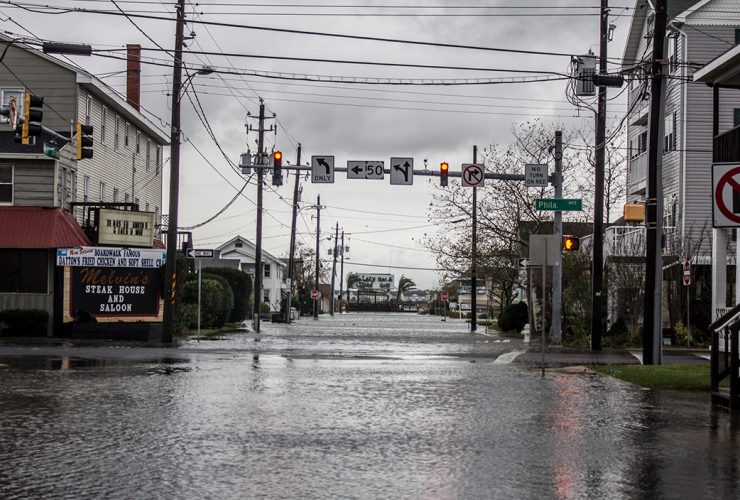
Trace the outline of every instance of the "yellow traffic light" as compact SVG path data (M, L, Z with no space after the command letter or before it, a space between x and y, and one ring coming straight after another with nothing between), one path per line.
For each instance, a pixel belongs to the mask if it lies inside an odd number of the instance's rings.
M446 162L442 162L440 165L440 185L445 188L448 184L448 178L449 164Z

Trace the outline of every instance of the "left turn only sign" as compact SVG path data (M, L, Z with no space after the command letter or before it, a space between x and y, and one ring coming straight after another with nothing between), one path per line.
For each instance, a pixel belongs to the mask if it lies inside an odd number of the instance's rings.
M712 173L713 221L713 227L740 227L740 164L716 164L712 166Z
M314 183L334 183L334 156L311 156L311 163L312 169L311 182Z

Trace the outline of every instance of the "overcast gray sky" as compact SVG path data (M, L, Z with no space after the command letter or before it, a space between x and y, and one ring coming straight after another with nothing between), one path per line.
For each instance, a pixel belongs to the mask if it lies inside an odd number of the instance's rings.
M512 123L535 118L567 128L583 127L594 119L589 112L578 113L565 99L565 81L456 86L374 85L312 82L222 74L196 77L192 82L221 147L235 163L248 144L255 151L256 133L246 134L247 112L258 116L258 95L278 118L277 134L267 134L267 145L283 151L286 162L295 163L297 141L302 143L304 163L313 155L335 155L337 166L346 166L347 160L384 160L387 168L391 156L413 156L417 170L426 158L430 169L437 169L441 161L449 162L453 171L472 159L472 145L508 144ZM514 1L395 0L289 1L201 0L187 3L187 19L257 26L570 54L598 51L599 0L550 1L542 0ZM185 31L196 35L187 45L193 51L513 70L522 72L410 68L186 54L185 63L228 69L346 77L416 79L490 79L532 76L532 71L568 72L569 57L532 55L342 39L189 23ZM412 277L422 289L437 285L438 273L412 268L435 268L435 258L416 242L425 234L445 229L428 227L427 210L438 179L416 177L413 186L390 186L389 181L351 180L338 173L334 185L303 183L302 206L313 204L320 193L322 235L329 236L337 222L346 231L351 253L344 272L385 272ZM107 1L103 0L60 0L51 5L108 11L112 14L72 13L51 15L14 8L0 1L0 29L59 41L91 43L96 48L122 48L128 43L157 48L142 32L167 50L174 46L174 21L130 18L114 15L118 7L131 14L149 11L159 18L174 18L174 0ZM221 209L245 181L231 169L199 121L188 98L184 98L180 226L196 225ZM239 199L216 220L194 231L197 247L212 248L238 234L254 240L256 187L250 185ZM265 193L264 248L277 256L287 255L293 178L282 187ZM142 107L166 124L170 118L171 68L143 65ZM616 61L622 56L633 0L623 0L612 5L611 21L616 27L608 52ZM99 77L126 69L123 61L97 56L73 60ZM299 242L315 244L315 211L304 207L298 222ZM103 79L124 94L125 77L120 74ZM624 111L623 101L615 101L609 112L614 116ZM144 56L166 60L167 54L144 51ZM323 238L322 259L333 244ZM195 147L211 161L213 168L196 152Z

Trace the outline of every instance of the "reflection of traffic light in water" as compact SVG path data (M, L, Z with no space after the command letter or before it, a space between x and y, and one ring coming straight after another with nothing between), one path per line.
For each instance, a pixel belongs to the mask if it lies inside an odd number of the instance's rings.
M576 251L580 248L580 243L579 238L572 236L563 236L562 241L562 250L567 252Z
M440 165L440 184L443 188L444 187L448 186L448 182L449 164L446 162L442 162Z

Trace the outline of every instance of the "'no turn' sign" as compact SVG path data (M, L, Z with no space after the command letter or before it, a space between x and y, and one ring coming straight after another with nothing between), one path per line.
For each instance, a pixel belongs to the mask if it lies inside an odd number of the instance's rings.
M740 165L736 164L716 164L712 166L712 174L713 186L712 190L713 202L713 227L740 227Z

